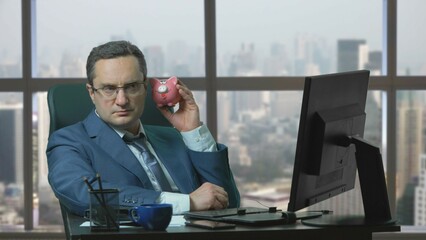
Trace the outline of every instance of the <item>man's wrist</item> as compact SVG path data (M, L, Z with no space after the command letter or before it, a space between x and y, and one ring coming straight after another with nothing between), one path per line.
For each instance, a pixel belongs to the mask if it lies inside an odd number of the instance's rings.
M156 202L159 203L169 203L173 205L173 214L175 215L182 214L190 210L190 198L188 194L177 193L167 192L162 192L160 196L157 200Z
M203 152L212 152L217 151L216 141L214 139L206 125L203 124L197 128L191 131L185 132L181 132L182 137L185 144L188 148L194 151Z

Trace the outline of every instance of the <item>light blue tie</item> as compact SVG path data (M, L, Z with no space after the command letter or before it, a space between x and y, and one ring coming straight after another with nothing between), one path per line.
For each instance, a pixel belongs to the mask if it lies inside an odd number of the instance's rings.
M145 142L145 138L144 134L141 133L139 137L135 138L131 138L125 135L124 134L123 140L128 144L133 146L140 151L141 154L144 162L149 169L155 177L160 186L163 191L172 192L172 189L161 167L156 159L150 151L149 151Z

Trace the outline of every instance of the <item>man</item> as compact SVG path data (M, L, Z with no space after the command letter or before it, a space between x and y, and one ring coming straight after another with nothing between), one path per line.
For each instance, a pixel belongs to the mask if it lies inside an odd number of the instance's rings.
M187 211L217 209L239 206L240 197L229 166L226 146L216 143L205 125L200 122L198 107L190 90L179 80L177 87L181 97L178 110L172 113L166 108L159 109L174 127L166 127L142 125L140 118L144 110L145 99L147 95L147 68L143 53L135 46L125 41L114 41L93 48L88 58L86 68L88 80L86 87L95 107L85 120L54 132L50 137L46 152L48 157L49 175L49 182L55 194L62 203L73 212L82 215L89 206L88 188L82 178L86 178L95 189L100 188L96 179L97 173L101 176L103 188L116 188L120 190L120 206L136 206L147 203L173 203L174 215ZM154 159L152 164L146 163L147 159ZM151 169L151 165L157 166L156 170ZM140 145L144 146L141 152Z

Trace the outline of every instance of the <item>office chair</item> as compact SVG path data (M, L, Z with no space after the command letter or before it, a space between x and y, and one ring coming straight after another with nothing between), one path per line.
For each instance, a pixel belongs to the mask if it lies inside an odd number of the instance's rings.
M48 91L47 99L50 118L50 122L49 135L59 129L78 122L86 118L87 115L93 110L94 106L84 83L73 83L71 84L61 84L51 87ZM145 108L141 120L143 124L151 125L172 126L156 107L152 99L151 88L148 83L146 102L145 100ZM67 214L71 214L63 204L59 203L60 205L66 237L66 239L70 239L68 220Z
M50 124L49 135L54 131L82 120L93 110L94 106L86 89L86 83L79 83L77 84L73 83L71 84L61 84L51 87L48 91L48 96L47 96L50 118ZM149 125L172 126L156 107L152 99L151 87L148 83L147 94L144 112L141 118L142 123Z

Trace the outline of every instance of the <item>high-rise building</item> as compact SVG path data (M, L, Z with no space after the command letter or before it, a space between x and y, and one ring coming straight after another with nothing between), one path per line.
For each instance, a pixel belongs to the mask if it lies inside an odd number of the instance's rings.
M325 41L321 38L303 35L298 35L295 40L295 46L294 69L294 75L317 75L323 73L329 73L330 69L330 50Z
M76 53L64 52L62 55L61 59L61 63L59 67L60 73L59 71L59 76L64 77L85 77L86 75L86 62Z
M338 72L358 70L363 69L366 63L368 63L368 47L365 40L351 39L345 39L341 40L338 40L337 47L338 52L337 53L337 70Z
M268 57L264 60L263 67L263 75L270 76L281 76L288 75L289 73L289 66L288 59L287 61L288 56L286 52L286 46L282 43L281 43L275 42L277 43L272 43L270 47L270 53Z
M191 76L189 68L189 61L190 57L191 49L187 42L180 40L173 40L168 43L166 51L167 53L165 56L165 62L166 70L164 74L168 76L169 75L174 75L183 77L186 76Z
M370 51L369 53L368 62L365 66L365 68L370 70L370 75L381 75L382 71L382 52L380 51Z
M418 185L415 187L414 214L414 224L418 226L422 226L426 225L426 200L425 202L426 196L426 154L422 154L420 158L420 162L419 179Z
M23 127L23 107L22 103L0 103L0 118L2 126L8 126L0 128L0 182L7 184L13 183L19 185L23 184Z
M42 93L37 93L37 99L38 106L37 108L38 112L37 116L37 120L34 124L37 130L37 138L36 143L37 149L42 150L47 146L49 131L50 122L48 109L47 104L47 91ZM37 155L39 176L47 176L48 172L46 152L44 151L37 151ZM46 177L38 177L38 182L39 186L50 186L48 182Z
M402 92L398 94L398 110L397 114L398 126L396 134L397 144L397 167L399 170L396 176L396 195L398 203L398 216L399 220L403 218L405 222L401 222L401 224L412 224L414 220L414 213L411 209L414 203L414 187L417 186L416 180L419 172L419 160L422 153L423 143L422 139L423 131L423 106L420 106L422 102L415 98L418 96L410 91L408 92ZM399 215L399 214L403 214L404 216Z
M401 196L401 195L404 190L404 185L411 181L413 177L418 175L419 167L419 160L422 153L422 149L423 109L421 102L414 99L416 95L410 92L403 92L398 95L398 100L399 104L398 109L398 120L399 126L397 129L397 153L398 169L400 169L397 174L397 184L401 184L397 188L397 197Z
M404 185L403 191L401 194L401 198L400 196L397 200L397 215L398 223L402 225L413 225L414 223L414 214L415 210L414 206L415 200L414 201L415 190L415 186L416 188L418 182L418 178L414 176L411 180Z
M302 97L303 97L303 91L289 91L285 92L279 91L271 91L270 95L270 113L267 114L272 118L277 118L282 119L286 117L291 117L295 116L299 117L300 113Z
M143 50L147 64L148 72L149 76L158 77L164 76L164 74L165 68L164 70L165 63L164 54L163 50L161 46L149 46L143 49Z
M231 61L230 65L228 69L228 75L231 76L256 76L260 75L256 61L255 46L254 44L250 44L246 45L247 44L242 43L240 48L238 52L233 55Z
M4 61L0 63L0 77L18 77L21 75L22 71L21 69L22 69L20 64L12 62L10 62Z

